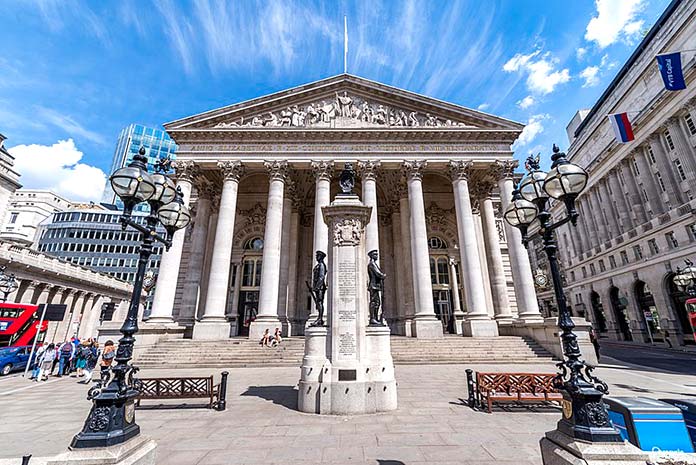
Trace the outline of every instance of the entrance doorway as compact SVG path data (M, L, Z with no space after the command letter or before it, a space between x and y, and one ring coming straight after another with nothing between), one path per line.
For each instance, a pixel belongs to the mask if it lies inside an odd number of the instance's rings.
M624 303L626 299L621 299L619 295L619 289L613 286L610 290L610 301L614 316L617 323L620 334L625 341L633 341L630 329L629 321L627 313L627 305Z
M456 333L453 315L452 300L451 292L452 292L450 274L449 257L446 252L447 246L446 242L441 238L434 236L429 239L429 247L431 251L430 258L431 281L433 292L433 300L435 312L443 327L443 332L452 334Z
M597 326L597 331L601 333L607 332L607 328L606 319L604 312L603 306L599 294L594 291L591 294L591 305L595 322Z
M678 316L682 332L684 336L684 344L692 344L696 343L696 326L692 326L691 320L687 308L686 303L687 299L694 298L678 287L673 283L674 273L672 273L667 276L668 289L673 308Z
M637 281L635 285L635 296L640 313L647 328L649 337L652 341L655 339L662 339L662 330L660 326L660 317L656 307L654 297L650 288L644 281Z
M238 333L241 336L248 336L250 323L257 318L262 266L262 259L263 239L257 237L247 240L244 245L245 253L242 263L241 283L239 296L238 309L238 319L239 324Z

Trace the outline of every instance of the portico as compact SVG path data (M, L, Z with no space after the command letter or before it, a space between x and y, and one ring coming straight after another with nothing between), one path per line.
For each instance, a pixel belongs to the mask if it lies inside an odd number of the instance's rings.
M327 227L318 213L338 191L337 176L346 161L354 164L361 179L355 190L372 211L366 231L367 248L379 250L381 268L387 275L383 310L393 333L422 338L437 338L448 332L476 336L497 336L499 326L520 318L540 322L527 255L518 236L504 227L500 212L514 165L510 146L523 128L518 123L346 74L175 121L164 126L179 145L176 165L181 182L191 189L187 200L196 219L177 247L172 247L166 260L179 278L158 282L154 313L159 321L173 321L192 327L193 338L220 339L241 334L258 339L264 331L281 328L286 335L302 334L314 311L305 281L310 279L314 251L326 251L329 240Z

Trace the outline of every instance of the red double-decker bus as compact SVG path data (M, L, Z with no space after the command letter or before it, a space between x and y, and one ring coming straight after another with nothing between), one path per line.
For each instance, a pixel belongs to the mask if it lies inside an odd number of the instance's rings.
M38 311L39 306L33 305L5 303L0 303L0 347L15 346L29 346L33 344L34 338L39 330L39 321L40 315ZM41 326L38 341L42 342L49 325L45 320Z

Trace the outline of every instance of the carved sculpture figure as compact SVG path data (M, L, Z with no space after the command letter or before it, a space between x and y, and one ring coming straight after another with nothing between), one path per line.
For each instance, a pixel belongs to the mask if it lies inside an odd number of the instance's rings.
M352 112L351 108L353 99L346 94L348 93L344 91L343 96L340 96L337 91L336 98L339 110L340 116L345 117L351 117Z
M368 281L369 303L369 311L370 315L369 326L384 326L383 316L382 305L382 296L384 289L384 282L386 275L379 267L377 261L379 257L377 250L373 250L368 253L370 260L368 264Z
M355 185L355 172L353 168L352 163L347 162L340 176L339 180L339 184L341 188L341 195L353 195L353 189Z
M325 326L325 323L323 319L324 311L324 298L327 288L327 283L326 279L327 275L327 267L324 261L326 254L321 251L316 251L316 258L317 264L314 266L312 276L312 283L306 282L308 288L318 313L318 317L310 326Z

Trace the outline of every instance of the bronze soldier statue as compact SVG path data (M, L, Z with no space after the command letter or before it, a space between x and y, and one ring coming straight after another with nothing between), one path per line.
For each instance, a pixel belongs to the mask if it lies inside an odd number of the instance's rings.
M377 263L379 256L377 250L373 250L368 253L370 260L368 266L368 290L370 298L369 301L369 307L370 317L369 326L384 326L383 317L383 310L380 315L380 310L382 306L382 294L384 290L384 281L386 276L379 267Z
M316 251L316 256L317 264L314 266L312 276L312 284L306 283L315 304L318 314L318 318L309 326L326 326L323 319L324 313L324 298L327 288L326 278L327 274L327 267L324 261L326 254L321 251Z

